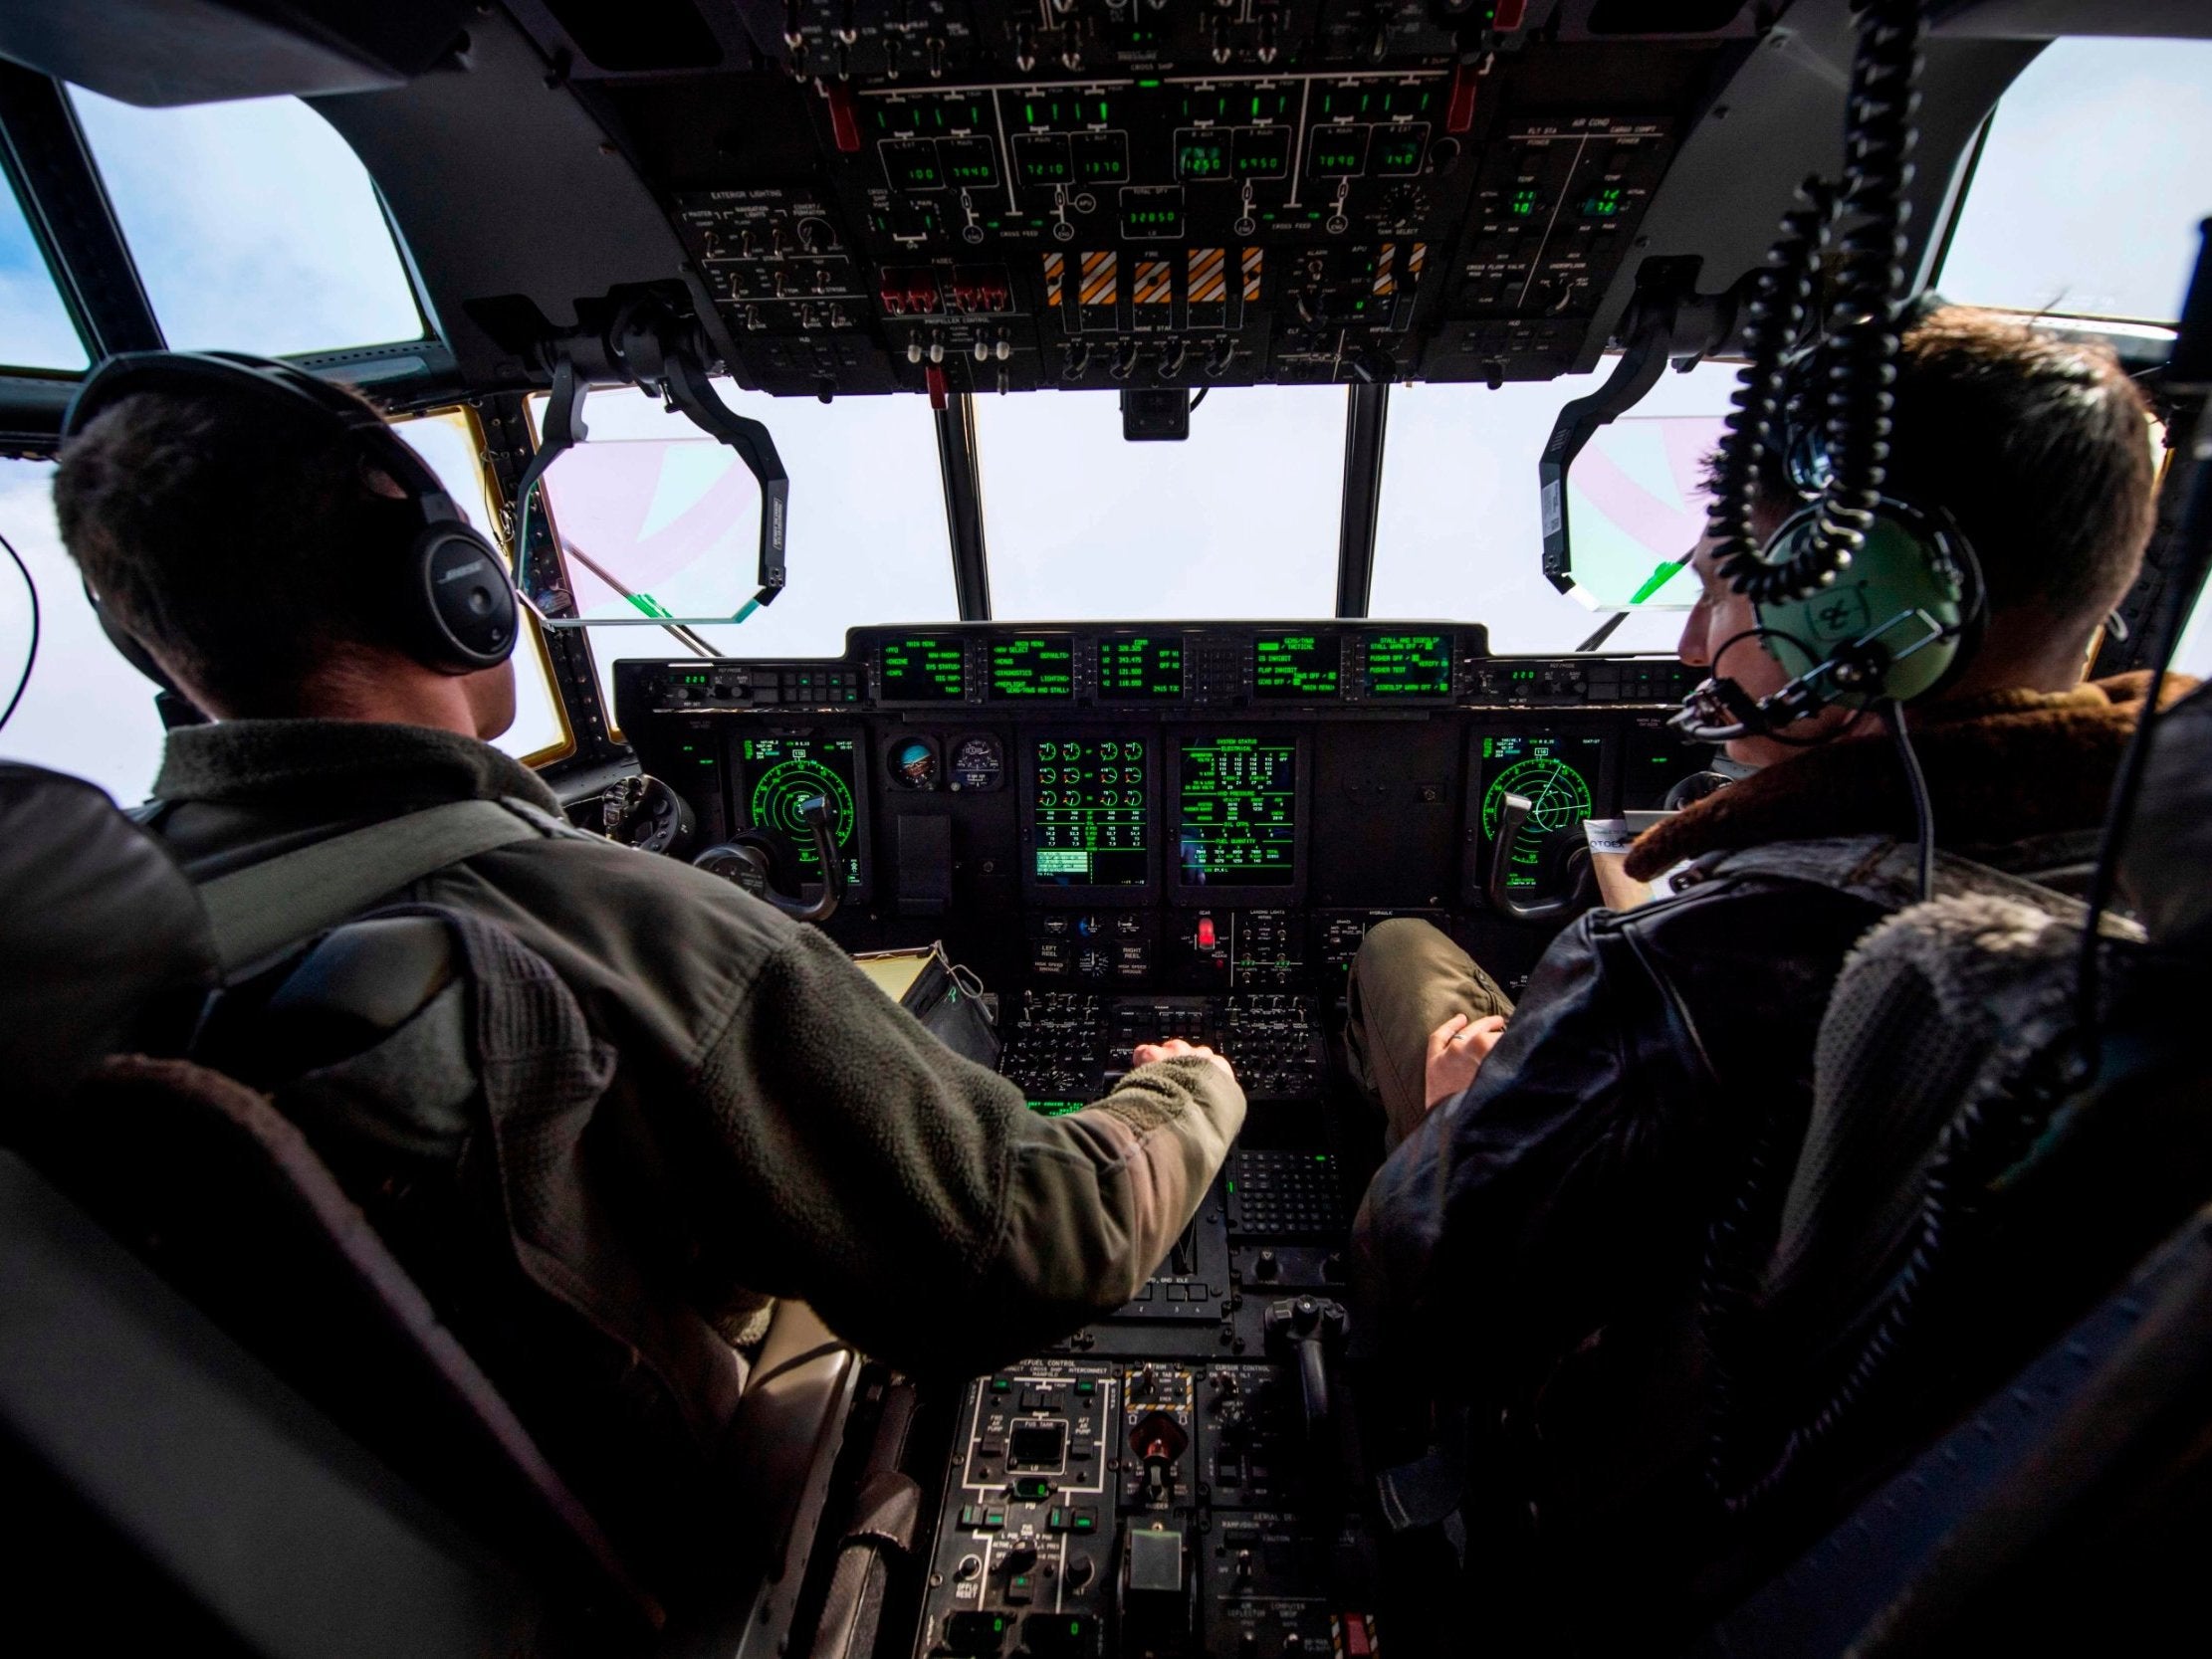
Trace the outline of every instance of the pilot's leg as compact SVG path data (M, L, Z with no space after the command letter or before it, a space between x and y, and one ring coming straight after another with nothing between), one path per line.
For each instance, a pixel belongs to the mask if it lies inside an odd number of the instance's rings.
M1357 954L1350 976L1348 1046L1351 1074L1383 1109L1386 1147L1394 1147L1414 1131L1426 1113L1426 1054L1429 1035L1455 1014L1471 1019L1512 1013L1512 1001L1466 952L1429 922L1397 917L1370 929Z

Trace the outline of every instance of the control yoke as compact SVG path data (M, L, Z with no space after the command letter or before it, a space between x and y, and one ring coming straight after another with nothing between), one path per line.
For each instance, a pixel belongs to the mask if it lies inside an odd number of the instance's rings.
M1349 1328L1348 1314L1340 1303L1310 1296L1301 1296L1272 1303L1264 1315L1264 1330L1271 1349L1294 1348L1299 1370L1304 1442L1316 1459L1315 1468L1326 1467L1331 1457L1339 1460L1338 1472L1343 1474L1341 1439L1348 1424L1339 1417L1339 1405L1332 1397L1330 1349L1341 1349Z
M1597 897L1596 880L1587 844L1579 844L1568 853L1569 880L1567 893L1533 902L1515 897L1508 888L1512 865L1507 850L1514 846L1533 810L1533 802L1523 795L1508 793L1505 798L1496 829L1486 891L1490 906L1499 914L1520 923L1543 924L1568 919L1589 908Z
M801 823L809 830L822 875L821 892L808 903L776 892L770 879L774 858L761 831L746 832L738 839L708 849L693 859L694 865L733 882L795 920L815 924L828 920L841 907L846 891L846 871L838 851L828 803L824 797L815 794L799 801L796 810Z

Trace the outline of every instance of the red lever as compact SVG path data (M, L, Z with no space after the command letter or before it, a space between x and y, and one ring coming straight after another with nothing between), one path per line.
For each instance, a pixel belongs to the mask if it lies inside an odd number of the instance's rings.
M1450 134L1464 134L1471 126L1476 105L1479 75L1476 66L1466 63L1456 65L1448 97L1444 124L1445 131ZM1501 13L1506 9L1502 4L1499 9Z
M948 386L944 368L938 364L930 364L925 367L925 383L933 411L944 411L948 406Z
M1491 27L1501 33L1518 29L1523 22L1526 8L1526 0L1496 0Z
M1196 931L1196 942L1200 948L1211 949L1216 947L1217 938L1216 925L1212 917L1198 919Z
M836 148L842 153L856 153L862 148L855 102L848 83L823 81L820 85L828 105Z

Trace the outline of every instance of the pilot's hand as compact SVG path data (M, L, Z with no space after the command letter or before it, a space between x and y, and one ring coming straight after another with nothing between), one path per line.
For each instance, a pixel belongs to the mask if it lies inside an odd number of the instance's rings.
M1466 1015L1454 1015L1435 1030L1428 1039L1426 1061L1426 1105L1431 1110L1471 1086L1485 1057L1499 1041L1507 1025L1504 1017L1493 1015L1471 1020Z
M1212 1063L1233 1082L1234 1074L1228 1061L1209 1047L1202 1045L1194 1045L1182 1039L1171 1039L1161 1044L1140 1043L1134 1046L1133 1059L1137 1065L1146 1065L1172 1058L1188 1056L1201 1058Z

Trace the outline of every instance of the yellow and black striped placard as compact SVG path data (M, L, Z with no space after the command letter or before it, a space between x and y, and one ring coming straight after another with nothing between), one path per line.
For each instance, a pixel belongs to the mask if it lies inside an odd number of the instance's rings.
M1065 254L1058 252L1049 252L1043 255L1043 272L1047 309L1060 309L1063 304L1063 289L1066 265Z
M1255 304L1261 299L1261 282L1263 271L1263 251L1256 247L1246 247L1242 250L1241 267L1242 284L1241 293L1242 300L1248 304Z
M1170 260L1165 259L1139 259L1134 263L1133 284L1133 301L1138 307L1165 306L1172 303L1173 291Z
M1397 282L1396 262L1397 244L1393 242L1384 242L1378 251L1372 287L1373 294L1380 298L1389 298L1396 292Z
M1116 303L1118 296L1118 254L1113 251L1083 253L1081 257L1080 303L1085 307L1110 307Z
M1192 304L1219 303L1225 301L1227 289L1225 269L1226 249L1193 249L1188 252L1188 298Z

